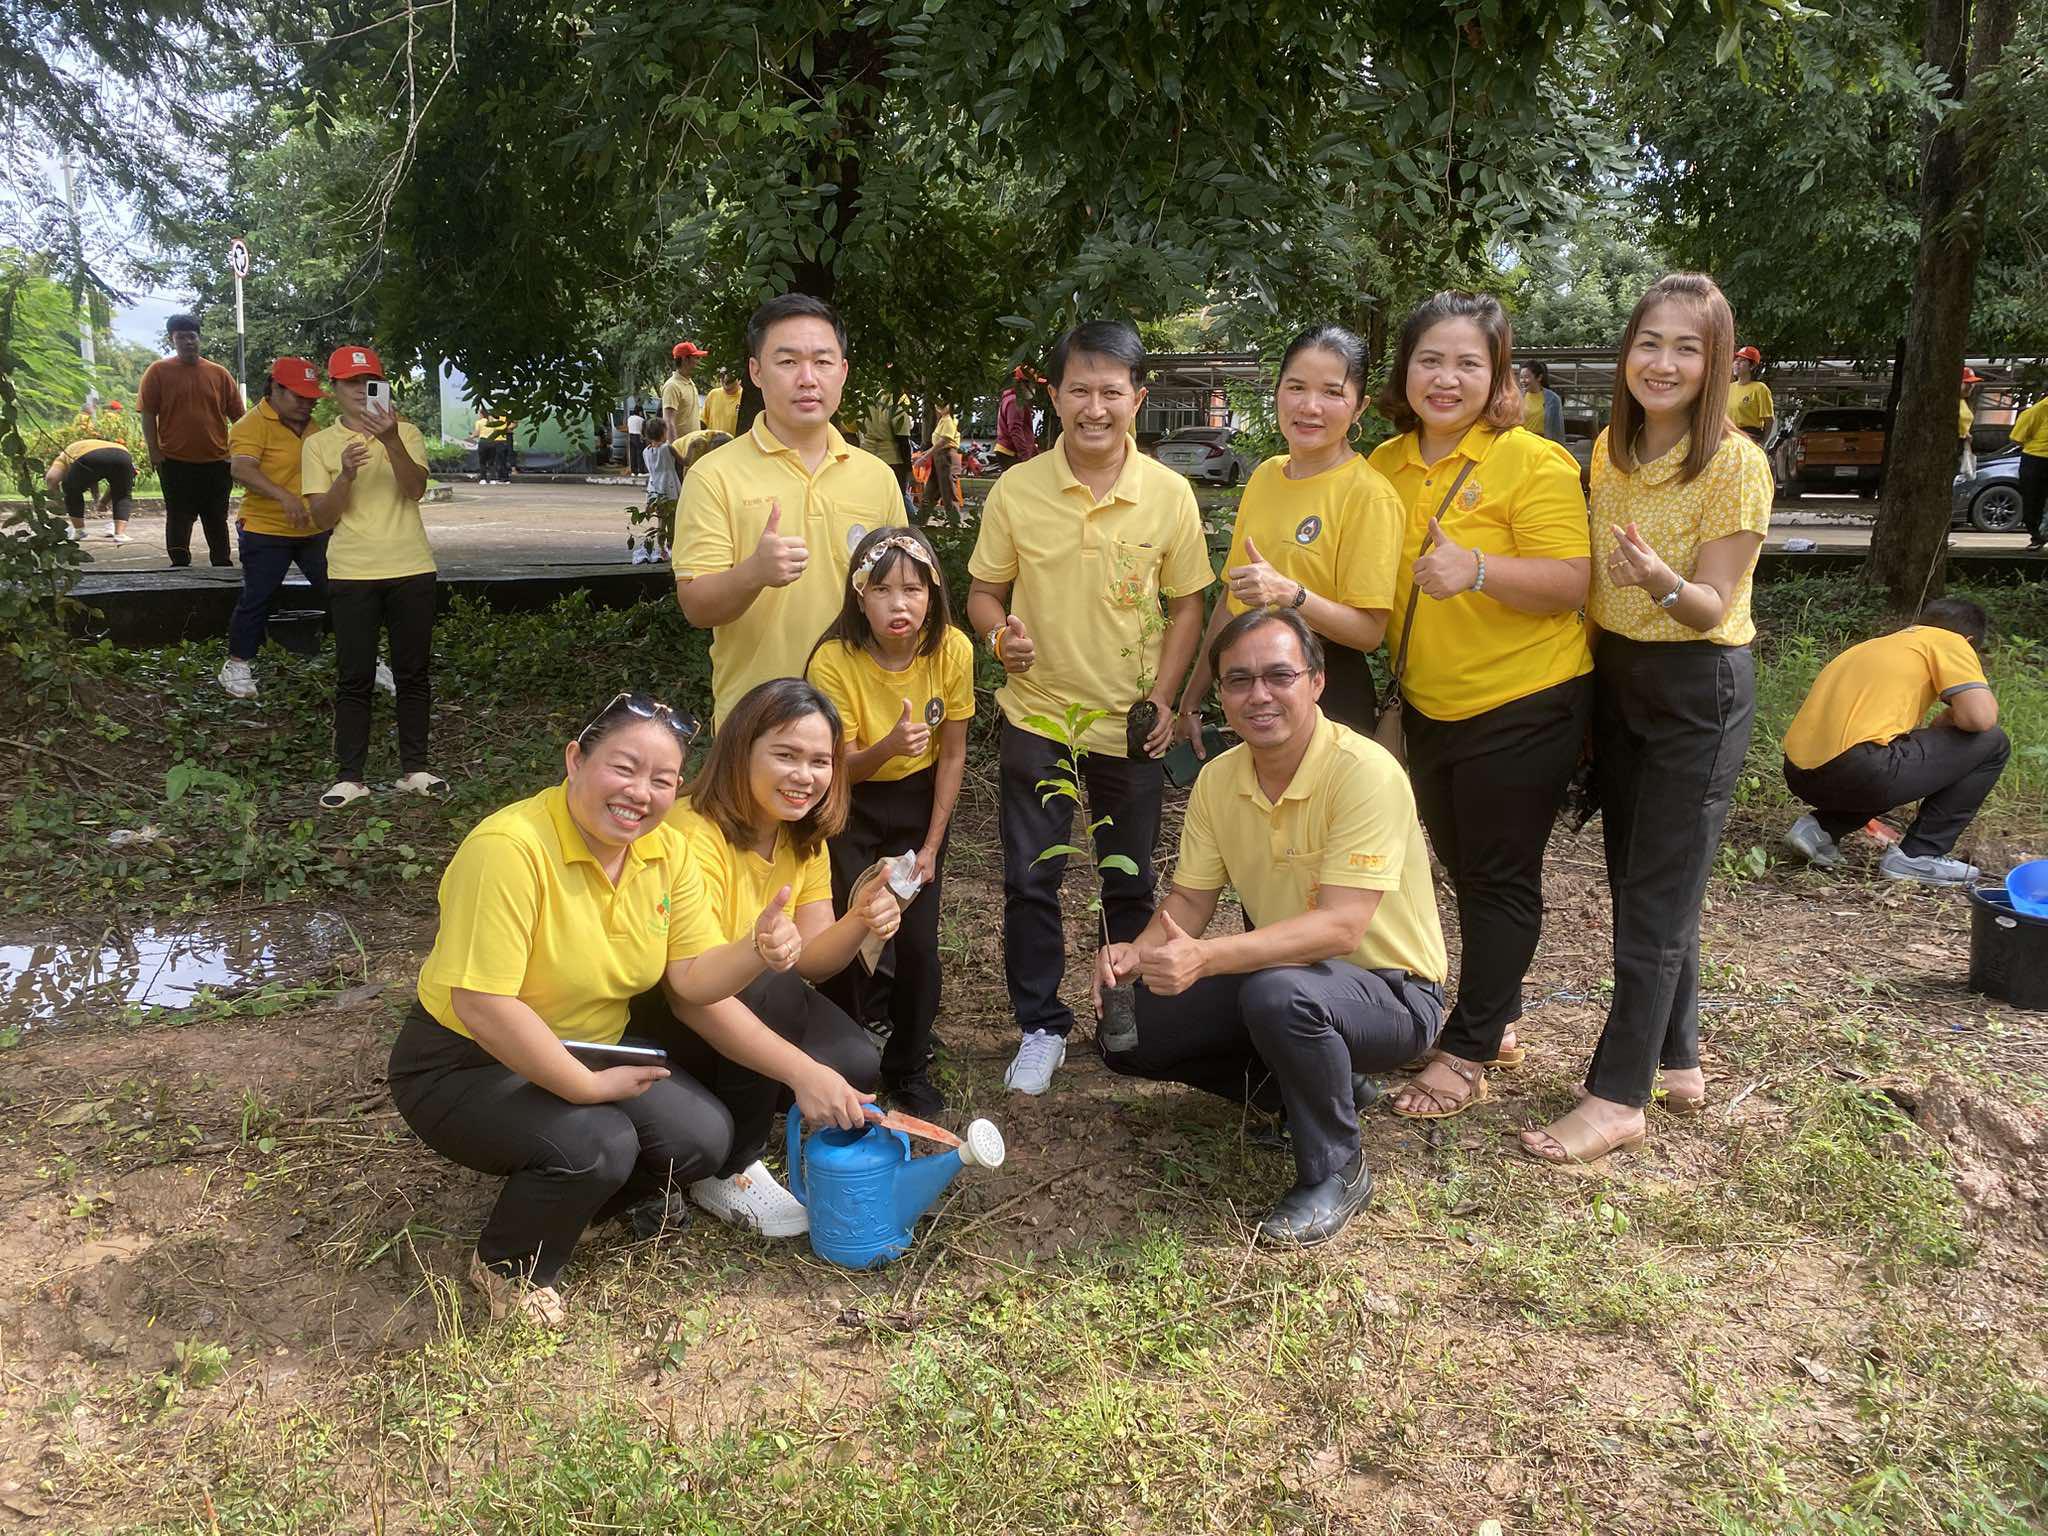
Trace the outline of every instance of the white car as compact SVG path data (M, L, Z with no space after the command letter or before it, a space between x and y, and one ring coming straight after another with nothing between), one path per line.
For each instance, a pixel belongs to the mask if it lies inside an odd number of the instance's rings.
M1177 429L1160 440L1153 449L1153 454L1160 462L1190 478L1233 486L1240 484L1256 465L1232 446L1236 433L1234 428L1202 426Z

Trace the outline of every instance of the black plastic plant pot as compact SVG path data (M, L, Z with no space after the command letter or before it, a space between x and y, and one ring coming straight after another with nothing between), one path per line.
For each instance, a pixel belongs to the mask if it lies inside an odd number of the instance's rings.
M1159 706L1152 699L1142 699L1132 705L1127 715L1126 736L1127 754L1134 759L1147 759L1151 756L1146 747L1147 740L1156 726L1159 714Z
M327 617L323 610L281 610L269 616L268 636L293 654L304 656L317 655L321 648Z
M1097 1022L1097 1039L1103 1053L1132 1051L1138 1046L1138 1033L1135 1018L1135 992L1133 986L1125 985L1103 990L1102 1010Z

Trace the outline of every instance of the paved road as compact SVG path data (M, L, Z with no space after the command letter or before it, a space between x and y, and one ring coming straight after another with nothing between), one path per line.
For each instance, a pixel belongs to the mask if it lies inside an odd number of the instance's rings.
M444 574L487 570L508 575L523 567L559 573L564 567L610 567L624 564L628 508L642 500L639 487L623 480L617 485L515 483L506 487L455 484L447 499L424 508L427 529ZM1770 543L1775 546L1788 537L1813 538L1822 548L1860 548L1869 543L1871 505L1851 497L1811 499L1775 509ZM90 523L86 546L93 574L166 571L161 514L145 513L131 524L132 543L118 547L101 536L104 524ZM2017 553L2025 536L1957 531L1951 539L1955 548ZM205 580L203 539L194 531L200 566L192 574ZM1204 491L1203 505L1221 505L1226 495Z

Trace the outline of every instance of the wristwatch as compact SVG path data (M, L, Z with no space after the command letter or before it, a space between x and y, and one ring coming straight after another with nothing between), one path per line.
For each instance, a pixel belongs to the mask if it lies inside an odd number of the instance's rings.
M1298 610L1303 607L1308 595L1308 590L1304 584L1297 583L1297 591L1290 604L1290 608Z
M1656 605L1661 609L1671 609L1679 599L1688 583L1682 578L1676 587L1667 595L1656 600Z

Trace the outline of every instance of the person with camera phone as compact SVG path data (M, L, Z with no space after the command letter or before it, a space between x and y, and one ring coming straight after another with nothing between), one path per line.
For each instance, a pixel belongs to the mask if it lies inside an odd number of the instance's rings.
M566 1320L557 1280L587 1226L620 1215L644 1238L678 1226L686 1210L674 1193L721 1170L733 1144L735 1101L680 1064L680 1036L789 1089L806 1118L854 1129L868 1100L839 1073L771 1031L734 995L769 973L793 969L803 947L782 890L728 940L689 839L667 823L695 723L641 693L620 693L565 747L563 782L489 815L464 838L440 882L440 926L391 1057L388 1076L397 1110L425 1144L456 1164L506 1180L478 1239L468 1276L497 1318L516 1311L553 1328ZM652 1047L621 1039L642 1014L671 1034Z

